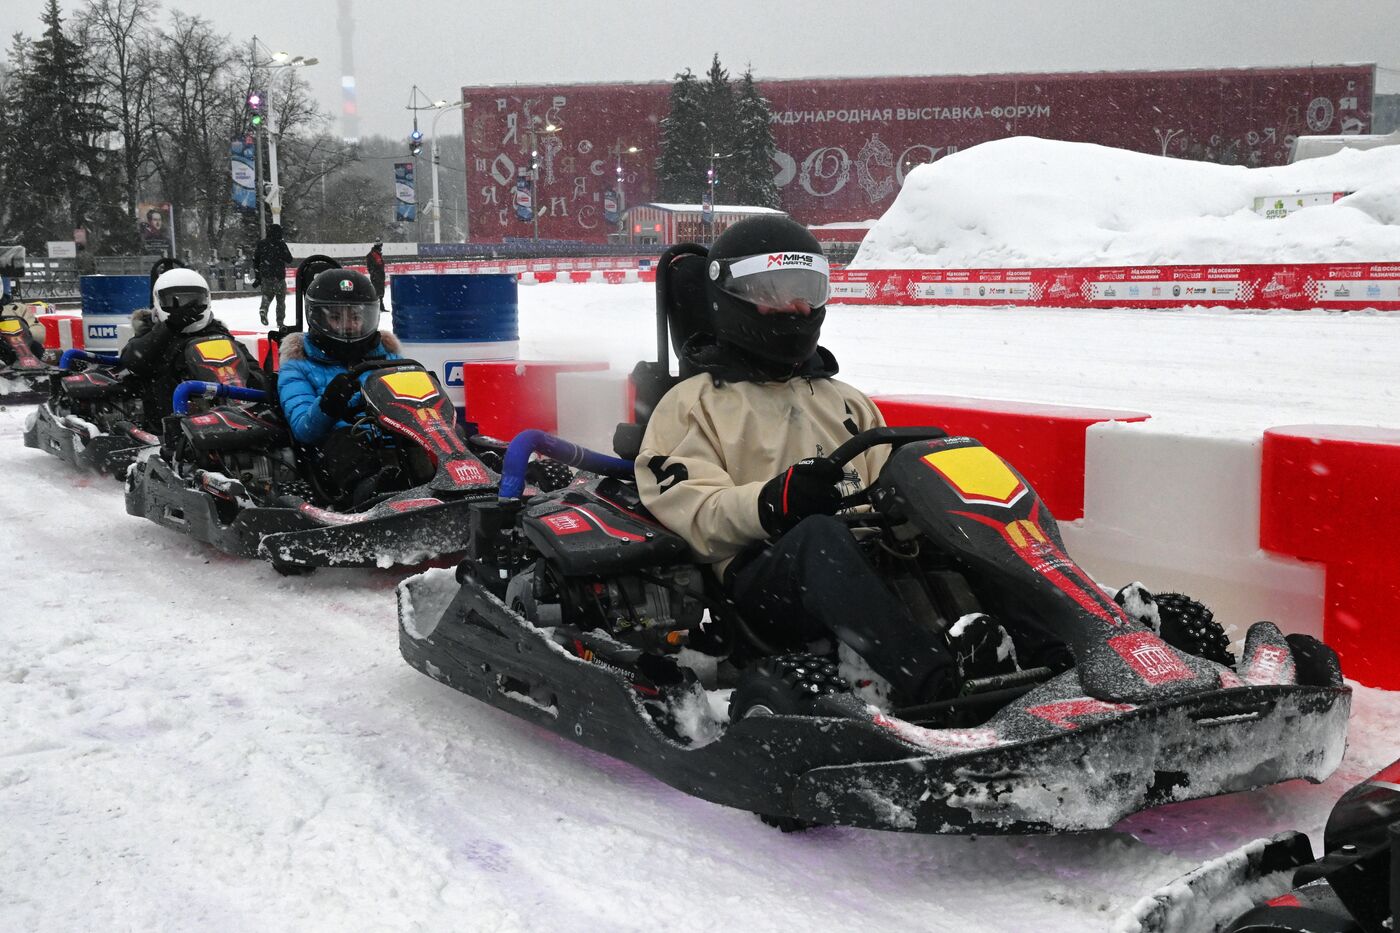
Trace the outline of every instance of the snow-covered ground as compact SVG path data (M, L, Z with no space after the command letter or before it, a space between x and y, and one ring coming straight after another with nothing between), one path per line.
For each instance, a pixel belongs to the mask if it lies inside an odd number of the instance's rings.
M1144 893L1206 858L1285 827L1317 832L1342 789L1399 755L1400 695L1358 688L1348 754L1338 774L1321 786L1298 784L1161 808L1129 818L1112 832L1057 838L940 838L835 828L783 836L748 815L687 797L629 767L556 738L419 675L398 658L393 592L397 571L327 571L288 580L261 563L233 560L124 513L117 483L82 475L21 444L22 410L0 410L0 514L8 556L0 589L0 930L189 930L620 930L807 929L811 930L1101 930ZM833 308L826 333L848 379L867 391L912 391L1136 408L1199 430L1252 433L1269 424L1323 421L1400 427L1393 369L1400 316L1341 314ZM627 367L654 348L650 286L550 285L521 289L523 357L602 358ZM257 303L243 298L217 308L235 327L255 324Z

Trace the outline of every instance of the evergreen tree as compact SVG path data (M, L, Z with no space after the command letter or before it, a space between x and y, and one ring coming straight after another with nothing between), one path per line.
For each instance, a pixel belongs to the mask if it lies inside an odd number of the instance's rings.
M57 0L49 0L41 19L45 27L42 37L33 43L23 83L23 109L28 159L23 165L35 198L44 202L38 225L22 231L24 243L36 252L46 239L71 240L76 229L88 227L100 215L99 205L110 195L105 189L112 179L106 151L98 144L112 127L101 110L101 85L88 68L80 46L64 32Z
M737 203L730 178L737 124L734 94L727 71L722 66L715 53L703 87L704 160L707 170L712 163L716 174L720 179L725 191L724 199L729 203ZM716 201L721 200L717 189Z
M726 197L739 204L777 208L781 201L775 181L774 168L777 151L771 128L771 110L768 102L758 91L750 68L745 71L742 77L735 107L734 153L729 162L726 181L730 182Z
M692 72L687 69L678 75L670 93L670 112L661 122L660 154L656 164L659 184L659 199L664 202L698 203L705 186L705 172L708 165L704 121L704 99L701 85Z

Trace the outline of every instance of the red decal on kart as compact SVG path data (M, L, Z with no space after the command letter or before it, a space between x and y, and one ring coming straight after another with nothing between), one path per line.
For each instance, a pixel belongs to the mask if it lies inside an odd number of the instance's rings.
M993 518L970 512L953 511L949 514L972 519L996 530L1011 550L1034 571L1074 600L1081 608L1115 627L1123 627L1130 623L1122 609L1090 581L1083 577L1082 572L1065 553L1053 544L1037 524L1039 508L1038 502L1027 520L1019 520L1008 524ZM1037 533L1026 533L1033 527Z
M1189 667L1173 653L1169 646L1149 630L1111 637L1107 643L1147 683L1155 685L1191 678L1192 673Z
M398 512L404 512L426 507L434 506L443 504L441 500L434 498L418 498L414 499L400 500L387 503L387 507L391 510Z
M1076 729L1078 724L1074 720L1081 717L1128 711L1136 708L1129 704L1110 703L1086 697L1050 703L1027 708L1026 713L1066 730Z
M877 713L871 719L874 724L893 732L906 742L928 748L963 750L978 750L996 746L1001 740L993 728L943 729L930 729Z
M1263 644L1246 660L1242 674L1244 681L1253 685L1262 685L1293 684L1296 679L1296 667L1289 647L1269 644Z
M1278 907L1302 907L1301 903L1296 895L1290 892L1279 896L1267 901L1267 906Z
M543 517L542 522L552 530L555 534L560 536L590 531L591 527L581 516L572 510L566 510Z
M482 465L473 460L451 460L446 465L447 472L458 486L482 485L491 483L490 477Z

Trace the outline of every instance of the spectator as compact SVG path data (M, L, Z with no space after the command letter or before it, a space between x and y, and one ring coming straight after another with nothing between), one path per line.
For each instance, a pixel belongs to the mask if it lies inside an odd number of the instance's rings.
M385 293L386 279L385 265L382 250L382 241L376 241L366 256L366 264L369 278L378 298L379 307L381 312L385 310L383 299Z
M294 260L284 239L281 225L275 223L268 226L266 236L257 243L254 254L254 284L261 287L260 319L263 325L268 325L268 308L271 302L276 301L276 321L279 329L284 327L286 294L285 281L286 266Z

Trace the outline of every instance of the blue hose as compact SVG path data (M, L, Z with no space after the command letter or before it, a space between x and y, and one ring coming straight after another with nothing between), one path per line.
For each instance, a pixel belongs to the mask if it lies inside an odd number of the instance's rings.
M526 482L525 474L531 455L537 453L589 472L629 479L635 474L633 462L592 451L541 430L529 429L518 434L509 444L504 459L501 482L498 495L503 499L518 499L523 493Z
M74 358L107 365L120 365L120 355L113 353L102 353L73 348L64 351L60 358L59 369L67 370Z
M265 401L268 394L262 390L202 381L183 381L176 388L172 396L172 409L175 414L186 414L188 410L188 403L191 398L200 396L211 399L228 398L253 401Z

